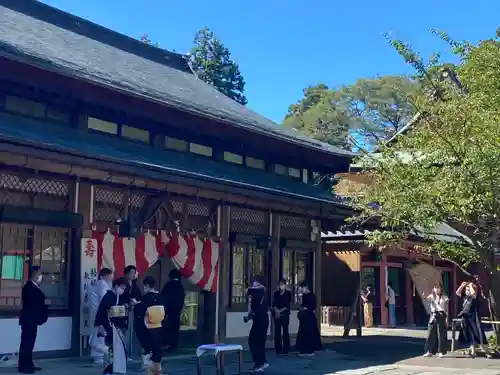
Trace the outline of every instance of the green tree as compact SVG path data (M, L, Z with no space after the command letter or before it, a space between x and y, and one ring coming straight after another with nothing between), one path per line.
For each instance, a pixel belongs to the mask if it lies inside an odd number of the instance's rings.
M413 104L418 85L411 78L404 76L382 76L377 78L365 78L359 79L352 85L343 87L340 91L344 106L350 120L351 128L362 139L364 144L368 146L373 146L391 137L407 124L415 113L415 109Z
M318 139L338 146L351 147L347 141L349 133L355 133L361 144L371 147L391 137L409 121L414 114L413 99L419 85L414 80L404 76L384 76L376 78L360 78L353 84L334 89L330 89L324 84L309 87L305 89L303 97L298 103L291 105L285 118L283 124Z
M338 100L338 93L328 89L327 85L321 84L304 89L304 97L296 104L289 107L289 111L284 120L283 125L294 129L302 133L324 142L337 146L345 148L349 148L348 139L348 120L342 108L338 108L337 104Z
M433 242L423 249L455 262L464 269L474 262L481 262L488 271L489 297L491 310L495 318L500 318L500 273L495 255L500 248L500 76L500 42L498 37L473 45L467 42L458 43L452 40L444 33L438 33L459 57L454 69L458 79L453 83L452 71L441 71L444 75L428 74L428 70L421 58L401 41L390 41L401 55L416 68L420 80L427 81L426 87L432 87L433 95L420 95L416 103L422 116L410 132L398 138L397 144L381 146L379 155L367 154L362 161L371 178L364 194L356 199L356 205L361 211L360 221L374 217L381 221L381 228L397 228L391 231L379 230L369 240L374 243L397 242L411 235L417 228L421 235ZM442 242L430 233L441 223L445 223L467 237L458 236L454 242Z
M243 105L247 104L247 99L244 94L245 81L240 71L238 64L232 60L230 52L214 34L209 28L204 28L197 32L194 39L194 46L191 50L191 62L193 70L196 72L199 78L215 87L219 91L225 95Z

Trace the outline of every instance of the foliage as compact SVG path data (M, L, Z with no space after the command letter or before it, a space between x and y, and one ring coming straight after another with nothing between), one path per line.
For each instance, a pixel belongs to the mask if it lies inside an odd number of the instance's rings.
M159 43L154 42L150 39L148 34L144 34L140 37L140 41L146 44L159 48Z
M194 39L194 46L191 51L191 59L192 67L197 74L199 78L215 87L219 91L225 95L243 105L247 104L247 99L244 95L245 82L238 65L231 58L230 52L214 34L209 28L204 28L197 32Z
M197 32L193 41L194 45L191 50L190 57L191 68L195 71L199 78L208 83L225 95L243 105L247 104L247 99L244 95L245 82L238 65L231 59L231 55L229 51L213 33L208 28L204 28ZM148 34L144 34L139 38L142 42L155 47L160 47L158 43L154 42L149 38Z
M354 84L330 90L326 85L321 84L304 89L302 99L297 103L290 106L283 124L322 141L338 146L349 148L348 134L355 132L360 143L369 147L389 138L408 122L414 113L412 98L416 90L417 85L410 78L402 76L384 76L376 78L368 78L358 79Z
M333 145L345 148L349 148L348 141L348 134L349 122L347 117L338 106L338 94L334 91L329 89L325 84L320 84L315 86L311 86L303 90L304 96L298 103L291 106L290 107L283 124L305 134L321 141L329 143Z
M496 335L492 334L489 334L487 337L487 341L490 352L495 353L500 353L500 346L497 344Z
M459 57L459 63L454 66L458 79L438 79L439 75L429 75L427 68L418 55L401 41L391 41L401 55L416 68L419 79L427 81L427 87L432 87L436 95L423 95L418 99L419 109L423 116L410 132L398 138L397 144L381 146L378 156L367 154L361 161L370 172L372 179L363 196L358 198L356 203L362 212L360 220L375 216L380 219L383 228L397 228L397 234L385 234L381 230L371 240L378 243L392 236L392 242L417 233L431 242L430 250L465 267L472 262L479 261L485 265L489 272L490 293L498 303L497 308L500 313L500 275L497 270L494 253L499 247L500 223L500 112L500 41L496 38L480 42L476 45L466 42L455 42L444 33L437 33ZM442 222L468 237L468 241L458 234L453 241L444 241L432 234ZM434 66L439 66L442 73L442 66L437 60Z

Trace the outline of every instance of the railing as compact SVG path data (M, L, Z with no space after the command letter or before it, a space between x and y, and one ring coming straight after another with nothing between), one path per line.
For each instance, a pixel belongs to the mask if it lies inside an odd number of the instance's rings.
M456 331L460 329L462 320L460 319L452 319L452 325L451 323L452 332L451 349L452 353L455 350L456 346ZM495 325L500 326L500 321L494 321L487 318L481 318L481 323L484 324Z
M345 320L348 312L349 307L345 306L326 306L322 308L321 323L330 325L328 326L338 325L342 326L345 324Z

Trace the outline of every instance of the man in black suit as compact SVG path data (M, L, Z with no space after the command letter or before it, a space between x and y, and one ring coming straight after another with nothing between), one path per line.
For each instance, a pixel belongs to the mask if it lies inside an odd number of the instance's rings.
M19 351L19 357L18 368L20 373L27 374L33 374L41 369L33 364L33 351L37 335L38 326L43 325L48 319L48 306L49 302L40 287L43 278L39 267L33 267L30 273L30 278L23 287L22 294L22 306L19 321L21 328L21 339Z
M181 279L181 273L176 269L172 269L169 273L169 280L162 289L161 294L167 317L163 322L164 330L164 342L167 346L166 350L170 353L176 350L178 346L180 330L180 325L181 314L184 306L185 292Z
M138 276L136 266L130 265L124 268L124 278L128 281L128 286L124 293L122 297L123 302L129 304L134 304L140 300L142 296L142 292L137 284L137 280Z

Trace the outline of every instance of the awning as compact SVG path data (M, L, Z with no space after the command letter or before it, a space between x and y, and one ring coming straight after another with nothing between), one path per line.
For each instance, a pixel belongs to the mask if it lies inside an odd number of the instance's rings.
M413 230L412 233L416 236L437 241L442 241L451 243L464 242L471 244L472 242L470 238L445 223L441 223L437 225L430 231L424 231L422 228ZM321 236L323 241L356 238L366 236L372 233L373 230L357 229L355 230L350 230L322 233Z

